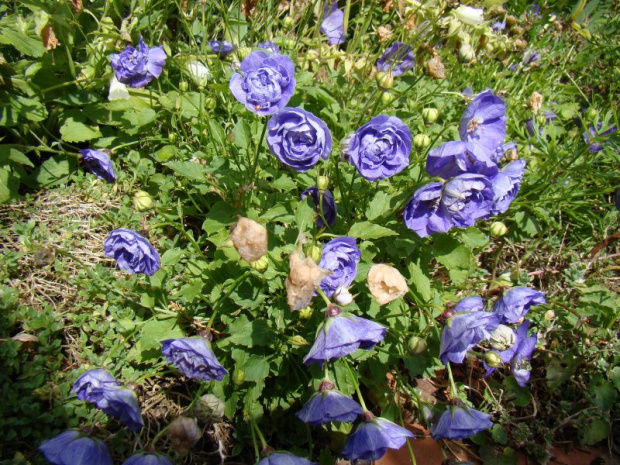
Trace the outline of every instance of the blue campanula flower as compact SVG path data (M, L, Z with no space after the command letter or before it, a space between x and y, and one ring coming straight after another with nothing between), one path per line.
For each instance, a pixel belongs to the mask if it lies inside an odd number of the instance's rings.
M366 319L342 312L338 307L331 305L326 312L326 318L317 331L316 340L303 361L307 365L318 363L322 366L324 362L336 359L351 354L359 348L368 350L384 339L387 328Z
M258 462L258 465L318 465L318 462L312 462L307 459L300 457L294 455L287 452L279 451L281 452L274 452L265 457Z
M162 341L162 351L169 363L173 364L187 377L202 380L206 382L213 380L222 380L224 376L228 373L221 365L213 353L206 340L202 338L182 338L180 339L170 339Z
M318 213L322 205L322 214L317 215L317 227L321 228L325 226L324 217L328 226L332 226L335 223L337 215L337 207L332 193L328 190L324 190L322 193L322 203L321 200L321 194L317 186L305 189L301 196L302 200L310 195Z
M585 142L589 145L588 149L590 153L594 154L599 152L603 150L603 145L598 142L591 142L593 139L615 133L617 131L617 127L614 125L605 130L601 132L603 125L601 122L598 122L596 128L594 126L590 126L588 130L583 133L583 138Z
M433 182L417 189L408 202L403 213L403 216L406 226L417 233L422 238L435 233L440 233L449 231L454 225L447 213L442 207L441 200L443 185L441 182Z
M332 147L332 138L329 130L323 121L311 113L300 108L286 107L271 117L268 123L267 143L272 153L283 163L299 172L306 172L318 163L320 159L328 160Z
M409 164L409 157L411 152L412 138L409 128L396 116L380 115L373 118L366 124L357 130L348 142L347 155L349 160L363 177L371 182L391 177L405 169Z
M234 51L236 47L232 43L228 41L222 40L217 40L213 41L209 41L209 46L213 52L217 54L221 58L225 57Z
M473 409L454 406L450 406L443 413L431 428L431 435L435 440L444 439L449 439L456 440L468 438L493 426L493 424L490 420L490 415Z
M300 420L312 426L317 427L323 424L331 421L352 422L363 412L361 406L352 398L334 390L335 385L328 380L323 380L319 386L319 392L315 393L299 412L295 414Z
M376 418L369 412L364 412L364 422L360 423L348 436L342 452L342 456L352 461L357 460L365 460L374 461L380 459L387 451L387 449L400 449L406 442L407 438L412 438L415 436L410 431L394 423L382 418Z
M523 62L521 63L526 64L531 66L537 63L540 59L541 55L536 51L532 49L528 49L524 54Z
M325 277L321 282L320 287L327 296L331 297L339 287L348 288L353 281L357 273L357 267L361 257L361 251L357 246L354 238L347 236L333 239L323 246L321 259L319 263L319 267L325 270L331 271L330 275Z
M76 393L79 400L92 402L95 403L94 398L92 395L93 390L104 388L118 387L120 384L109 372L103 369L91 369L83 374L76 380L72 386L72 392Z
M463 228L471 226L479 219L489 217L493 204L493 193L491 181L487 177L480 175L467 173L455 177L450 180L444 185L441 203L447 214L455 226Z
M494 305L494 313L500 317L502 323L516 323L528 313L531 306L538 305L546 303L544 292L538 291L524 287L516 287L507 291Z
M92 390L91 397L98 408L108 415L117 419L123 424L133 431L137 431L144 426L135 393L130 389L122 387L106 387Z
M484 311L484 304L483 299L479 296L474 296L470 297L464 298L457 303L453 309L455 312L474 311Z
M105 256L117 260L118 267L133 274L138 273L143 273L151 276L160 268L161 264L159 254L151 244L142 236L133 230L127 229L117 229L110 232L104 243Z
M277 53L280 51L280 47L274 42L270 40L266 41L258 44L258 48L260 48L268 51Z
M139 453L133 455L126 460L122 465L173 465L171 461L164 455L153 453Z
M461 140L469 142L479 146L484 149L489 153L493 153L503 143L506 136L506 123L507 119L505 115L506 108L503 99L495 95L489 90L485 90L476 96L464 112L460 121L459 130Z
M118 81L133 88L143 88L152 80L160 76L166 60L166 54L162 46L150 48L143 43L141 36L137 48L128 45L125 50L118 54L111 55L111 65Z
M379 72L391 72L392 76L398 76L415 66L415 58L413 52L413 47L398 41L392 44L382 55L377 62L377 68Z
M511 364L512 373L520 386L525 387L530 378L530 371L528 366L528 362L531 357L537 342L537 335L528 336L529 321L525 320L515 331L515 343L508 349L501 351L493 351L498 355L502 362ZM485 376L488 376L494 372L496 368L488 366L485 360L484 364L486 371Z
M497 164L489 152L482 150L477 146L468 142L456 141L450 141L437 148L433 149L428 153L426 170L432 176L437 176L446 179L465 173L470 173L481 174L487 176L493 176L498 173L498 169Z
M509 142L498 147L493 155L493 158L496 163L499 163L502 159L502 158L506 157L510 158L512 155L517 153L517 142Z
M294 93L296 82L294 74L294 65L291 59L287 56L276 53L270 53L263 51L253 51L241 63L239 72L234 74L229 83L229 87L236 99L252 112L261 116L273 114L284 108Z
M78 152L82 154L84 163L90 172L110 183L114 183L117 179L113 164L107 155L103 152L92 149L83 149Z
M112 461L106 446L101 440L82 435L79 431L68 430L63 432L51 439L44 441L40 444L39 449L48 461L53 465L112 465Z
M455 314L447 322L442 333L440 345L440 359L442 363L447 364L449 362L458 363L462 363L468 351L481 341L490 337L490 333L496 329L500 323L500 317L495 313L475 310Z
M526 163L522 160L517 160L508 164L495 176L491 179L493 192L493 204L491 212L492 215L497 215L506 211L516 196L520 187L523 176Z
M326 1L324 8L324 18L319 29L328 39L328 43L331 45L338 45L344 42L346 38L344 28L343 29L344 14L342 10L338 9L338 2L334 0L330 1Z

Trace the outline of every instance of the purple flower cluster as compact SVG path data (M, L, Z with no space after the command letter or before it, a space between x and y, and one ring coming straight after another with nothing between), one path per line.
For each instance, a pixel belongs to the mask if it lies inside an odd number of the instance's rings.
M122 423L132 430L136 431L140 429L144 426L135 394L132 390L122 387L110 373L102 369L92 369L80 376L72 386L72 391L77 394L78 399L90 402L94 404L105 413L116 418Z
M150 48L143 43L141 36L137 48L128 45L125 50L118 54L111 55L111 65L118 81L133 88L143 88L152 80L160 76L166 60L166 54L162 46Z
M427 173L445 180L430 183L418 189L407 203L403 215L405 224L421 237L448 231L454 227L465 228L473 225L478 220L505 212L516 196L522 180L526 163L520 160L512 162L500 169L498 164L506 151L513 149L513 144L504 144L506 129L505 104L501 98L486 90L475 97L465 111L461 119L459 130L461 141L451 141L429 152L427 163Z

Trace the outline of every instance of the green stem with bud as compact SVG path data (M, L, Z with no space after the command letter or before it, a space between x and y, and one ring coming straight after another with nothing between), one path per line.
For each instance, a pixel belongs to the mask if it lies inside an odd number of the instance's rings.
M263 450L267 448L267 443L259 428L254 419L251 415L250 417L253 428L256 432L261 443L261 446Z
M321 296L325 303L328 307L333 304L331 302L324 292L319 286L316 290L319 295Z
M362 395L361 392L357 378L354 373L347 359L346 363L345 363L350 374L352 379L354 380L355 389L361 406L364 412L368 412L369 411L366 406Z

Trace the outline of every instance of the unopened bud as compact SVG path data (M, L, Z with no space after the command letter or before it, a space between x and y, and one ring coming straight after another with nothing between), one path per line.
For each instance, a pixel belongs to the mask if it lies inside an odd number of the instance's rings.
M170 425L168 431L168 435L172 446L178 454L182 456L186 455L189 451L201 438L201 431L197 423L197 419L183 416L176 418Z
M299 335L296 335L289 338L289 343L294 346L305 346L309 345L309 343L306 339Z
M267 253L267 244L268 240L266 228L255 221L244 217L241 217L234 227L231 233L231 238L235 247L242 259L250 263L258 260Z
M330 183L329 177L325 176L318 176L317 179L317 187L319 191L325 191L329 186L329 181Z
M550 321L554 319L555 318L555 314L554 310L549 310L545 312L544 318L548 321Z
M186 68L189 75L195 83L197 85L200 87L205 87L212 76L209 68L204 64L196 60L191 60L186 63Z
M456 313L454 309L452 308L446 308L441 314L439 317L440 320L446 321L448 320Z
M413 356L422 354L426 351L428 346L426 340L421 338L417 336L414 336L409 339L407 350L409 355Z
M238 387L244 383L246 376L246 374L244 370L239 368L235 368L232 375L232 380L234 385Z
M266 270L269 264L269 262L267 256L264 256L259 259L250 263L251 267L258 271L262 271Z
M153 200L149 194L150 193L140 190L135 193L132 202L135 210L140 212L149 210L153 208Z
M381 100L384 106L390 105L391 104L396 100L396 96L391 92L386 91L381 93Z
M589 107L587 111L586 112L586 118L590 120L594 120L598 115L598 111L593 107Z
M491 236L498 238L503 236L507 234L508 230L507 226L502 222L497 221L499 222L493 222L490 226L489 233L490 231Z
M506 17L506 23L508 26L512 26L516 24L517 22L517 18L514 16L510 15Z
M309 307L304 308L299 311L299 318L303 320L309 320L312 315L313 311L312 307L308 306Z
M348 305L353 301L353 297L347 289L343 287L339 287L334 293L332 297L335 302L340 305L344 306Z
M486 364L490 367L495 368L502 366L503 362L501 358L496 352L492 351L488 351L485 355L485 360Z
M431 140L429 136L425 134L416 134L413 139L413 144L415 148L420 149L424 149L430 146L431 142Z
M174 143L176 141L177 137L176 133L171 132L171 133L168 134L168 139L170 143Z
M502 351L506 350L510 348L515 344L516 340L516 334L512 329L505 325L500 324L490 335L489 342L492 347L497 350Z
M225 406L224 402L216 396L212 394L206 394L199 398L194 407L194 414L201 422L209 424L218 422L224 417Z
M251 53L252 53L252 49L248 47L239 47L237 50L237 56L239 60L243 60L245 58Z
M432 124L436 122L439 116L439 111L435 108L424 108L422 111L422 116L426 124Z
M381 89L388 90L392 88L394 83L394 79L392 74L389 70L388 72L381 72L377 73L376 78L377 83Z
M475 52L471 45L467 44L465 44L460 47L459 52L459 56L462 61L466 63L472 62L475 58Z
M295 43L296 43L295 39L287 38L282 41L282 47L286 49L292 49L295 47Z
M462 24L458 19L454 18L453 18L449 21L448 26L448 28L447 35L451 37L451 36L455 36L460 30L462 26Z
M180 92L185 92L187 91L189 86L187 81L181 81L179 84L179 89L182 91Z
M282 22L284 27L287 28L289 28L293 26L294 25L294 21L292 17L287 15L283 20Z

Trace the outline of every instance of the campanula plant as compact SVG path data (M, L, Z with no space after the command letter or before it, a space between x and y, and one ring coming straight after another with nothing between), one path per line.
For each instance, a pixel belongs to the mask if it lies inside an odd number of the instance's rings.
M111 55L111 65L119 82L127 85L133 88L143 88L154 79L160 76L166 61L166 54L162 46L158 46L149 48L143 41L141 36L137 48L128 45L125 50L118 54Z
M207 341L203 338L182 338L180 339L169 339L161 342L162 348L162 352L168 361L173 364L187 377L201 380L207 382L214 380L221 380L228 372L218 361L212 351Z
M155 248L141 235L132 230L122 228L111 231L104 243L105 257L114 258L120 268L132 274L141 273L151 276L160 268L161 264L159 255Z

